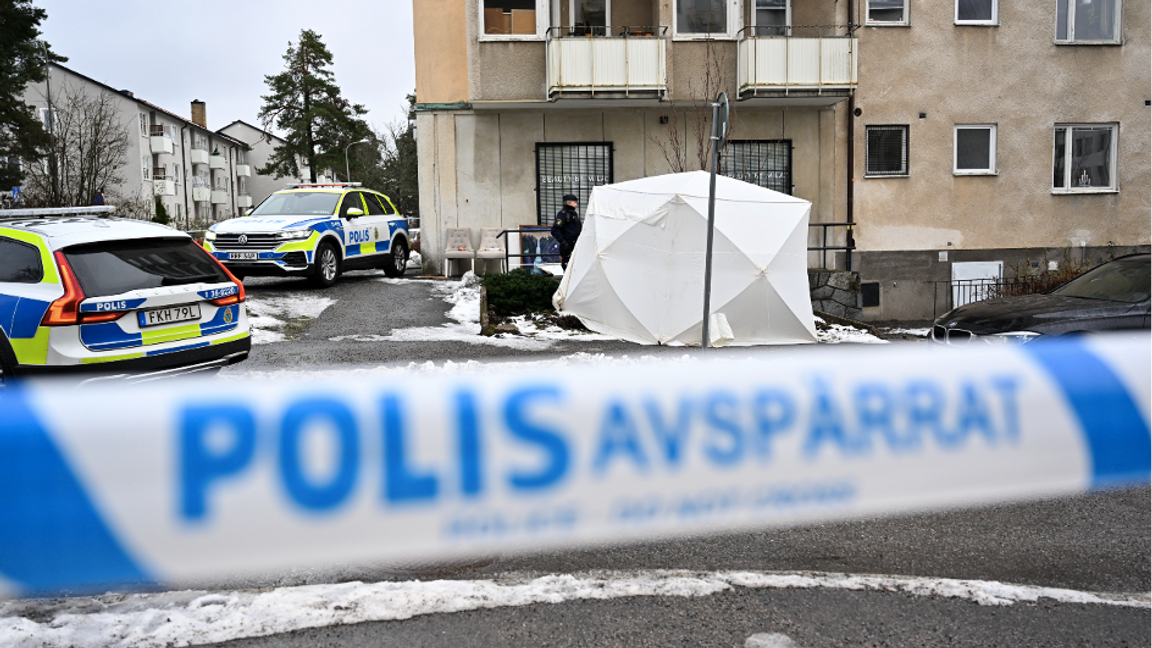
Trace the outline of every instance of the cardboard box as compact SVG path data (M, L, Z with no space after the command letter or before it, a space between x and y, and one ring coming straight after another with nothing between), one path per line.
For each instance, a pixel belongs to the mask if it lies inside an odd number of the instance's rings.
M536 10L521 10L513 9L511 12L511 33L532 35L536 34L537 29L536 22Z
M484 33L491 34L504 34L511 33L511 16L507 14L500 8L484 8Z

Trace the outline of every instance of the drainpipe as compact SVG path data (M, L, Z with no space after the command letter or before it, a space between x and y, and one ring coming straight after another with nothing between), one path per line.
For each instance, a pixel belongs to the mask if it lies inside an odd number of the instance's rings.
M185 144L185 133L187 126L185 125L181 127L181 163L183 175L184 201L185 210L184 217L187 223L191 223L191 217L188 202L188 186L191 181L188 172L188 166L185 162L188 145Z
M852 272L852 248L854 246L854 123L856 118L855 95L855 88L853 88L848 99L847 152L847 177L846 196L847 200L846 219L848 223L846 237L846 255L845 262L847 271ZM848 21L849 37L854 31L855 26L854 19L855 15L854 0L848 0ZM857 70L859 63L859 54L857 50ZM858 40L856 46L858 50Z
M234 167L235 147L230 147L229 165L230 177L230 191L232 199L233 217L234 217L238 214L236 201L237 197L236 176L235 178Z

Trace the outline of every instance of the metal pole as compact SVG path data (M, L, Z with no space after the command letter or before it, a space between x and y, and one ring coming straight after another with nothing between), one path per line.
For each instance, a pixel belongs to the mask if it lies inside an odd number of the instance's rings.
M706 256L702 338L702 349L708 348L709 342L710 298L712 267L713 235L714 235L716 174L718 165L720 132L719 115L720 102L714 102L713 107L713 126L711 138L712 147L708 209L708 224L706 250Z
M367 143L369 140L366 139L354 142L353 142L345 147L346 175L346 182L351 182L349 166L349 159L348 155L350 147L354 145L363 143Z
M48 45L46 41L39 41L43 50L45 63L48 111L46 122L47 129L52 138L49 148L49 171L54 201L61 198L60 193L56 155L55 117L52 100L51 81L51 64L48 53Z

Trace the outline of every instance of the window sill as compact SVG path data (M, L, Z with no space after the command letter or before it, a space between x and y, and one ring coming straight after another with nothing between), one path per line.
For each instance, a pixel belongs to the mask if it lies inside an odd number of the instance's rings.
M865 23L865 27L911 27L910 22L905 21L903 22L881 22L883 21L873 22L870 21Z
M909 178L910 174L895 174L873 175L865 174L863 179L879 179L902 178Z
M478 37L479 42L544 42L544 38L534 34L519 34L515 35L507 34L483 34Z
M960 27L998 27L1000 26L998 22L963 22L955 21L953 25Z
M673 34L672 41L682 41L686 42L697 41L737 41L737 36L725 34Z
M957 177L982 177L997 176L999 175L998 171L954 171L953 175Z
M1119 40L1093 41L1062 41L1056 40L1054 44L1061 47L1088 46L1118 46L1123 45L1123 41Z
M1089 195L1112 194L1118 194L1120 189L1114 188L1102 188L1080 189L1067 189L1055 188L1051 190L1051 195Z

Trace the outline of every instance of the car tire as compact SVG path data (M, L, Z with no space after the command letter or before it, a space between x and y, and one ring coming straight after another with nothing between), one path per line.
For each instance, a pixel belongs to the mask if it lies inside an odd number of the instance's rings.
M329 242L325 242L320 245L315 254L311 279L317 285L324 288L328 288L335 284L340 273L340 262L339 255L335 247Z
M8 383L14 378L16 361L14 352L5 334L0 330L0 387Z
M401 239L397 239L392 245L390 251L385 257L385 262L383 268L386 276L394 278L403 276L406 270L409 252L407 243Z

